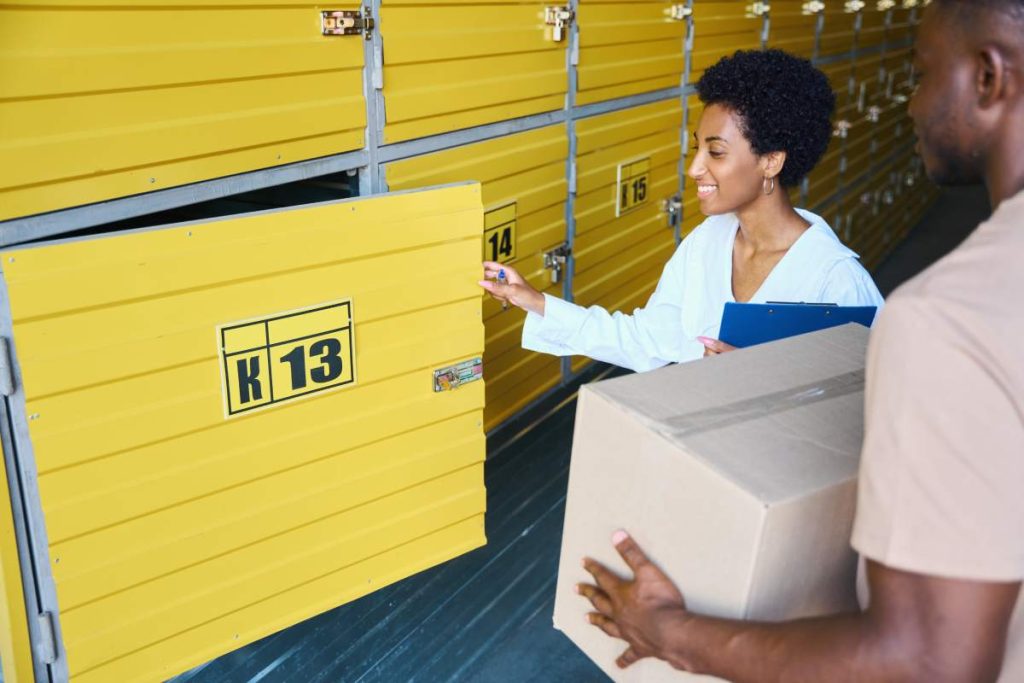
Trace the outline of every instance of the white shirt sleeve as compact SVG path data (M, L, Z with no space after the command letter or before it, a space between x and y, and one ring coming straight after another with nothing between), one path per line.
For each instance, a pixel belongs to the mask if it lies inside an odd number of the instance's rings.
M686 249L684 242L665 266L657 287L645 306L637 309L630 315L619 312L611 313L598 305L585 308L545 294L545 316L529 313L523 329L522 344L524 348L560 356L581 355L641 372L657 368L679 359L685 342L681 310L684 282L683 274Z
M874 306L878 308L876 319L884 304L883 298L873 280L857 259L851 257L839 260L831 268L825 278L821 295L819 301L827 303L833 303L843 306Z

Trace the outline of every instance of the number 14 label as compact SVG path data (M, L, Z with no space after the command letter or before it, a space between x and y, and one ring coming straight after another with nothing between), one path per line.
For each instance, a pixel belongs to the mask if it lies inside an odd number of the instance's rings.
M267 317L226 324L217 328L226 418L298 398L355 383L354 363L355 358L351 299L277 314Z
M620 164L617 168L617 183L616 216L620 216L637 208L647 202L650 168L650 158L646 158Z
M516 204L512 203L489 210L484 214L484 260L506 263L516 258Z

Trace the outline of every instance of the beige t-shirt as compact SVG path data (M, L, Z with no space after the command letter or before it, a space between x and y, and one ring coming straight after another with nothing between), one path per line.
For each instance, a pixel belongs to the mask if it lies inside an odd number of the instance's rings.
M852 545L864 556L894 568L929 575L969 580L1018 581L1024 578L1024 194L1009 199L956 250L893 293L875 325L869 344L864 443ZM1024 598L1019 598L1011 622L1001 681L1024 681Z

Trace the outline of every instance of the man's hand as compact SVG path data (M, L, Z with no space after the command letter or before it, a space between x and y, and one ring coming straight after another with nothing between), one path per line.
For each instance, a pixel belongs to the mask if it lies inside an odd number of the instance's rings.
M598 562L589 558L583 559L583 566L594 578L596 585L582 583L577 585L577 592L589 599L596 611L588 615L589 621L611 636L625 640L629 646L617 660L617 666L624 668L644 657L662 657L661 653L666 629L676 627L687 615L683 596L667 575L651 562L632 538L624 531L619 530L612 536L616 548L634 574L633 580L620 578Z
M704 357L712 356L735 350L737 348L719 340L714 339L707 337L699 336L695 339L705 346Z

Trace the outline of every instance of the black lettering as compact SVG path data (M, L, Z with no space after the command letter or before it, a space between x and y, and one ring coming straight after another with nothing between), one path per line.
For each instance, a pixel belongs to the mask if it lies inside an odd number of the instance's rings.
M342 346L340 341L335 338L325 338L310 345L310 357L319 357L323 367L316 367L311 370L311 376L314 382L323 383L335 380L342 374L343 366L341 355Z
M248 365L245 359L238 359L236 367L237 367L240 401L242 404L247 403L253 400L262 400L262 386L259 378L260 370L259 356L253 356L248 359Z
M512 227L508 225L502 232L499 252L506 258L512 257Z
M292 390L298 390L306 387L305 350L302 346L298 346L280 359L282 362L286 362L290 365Z

